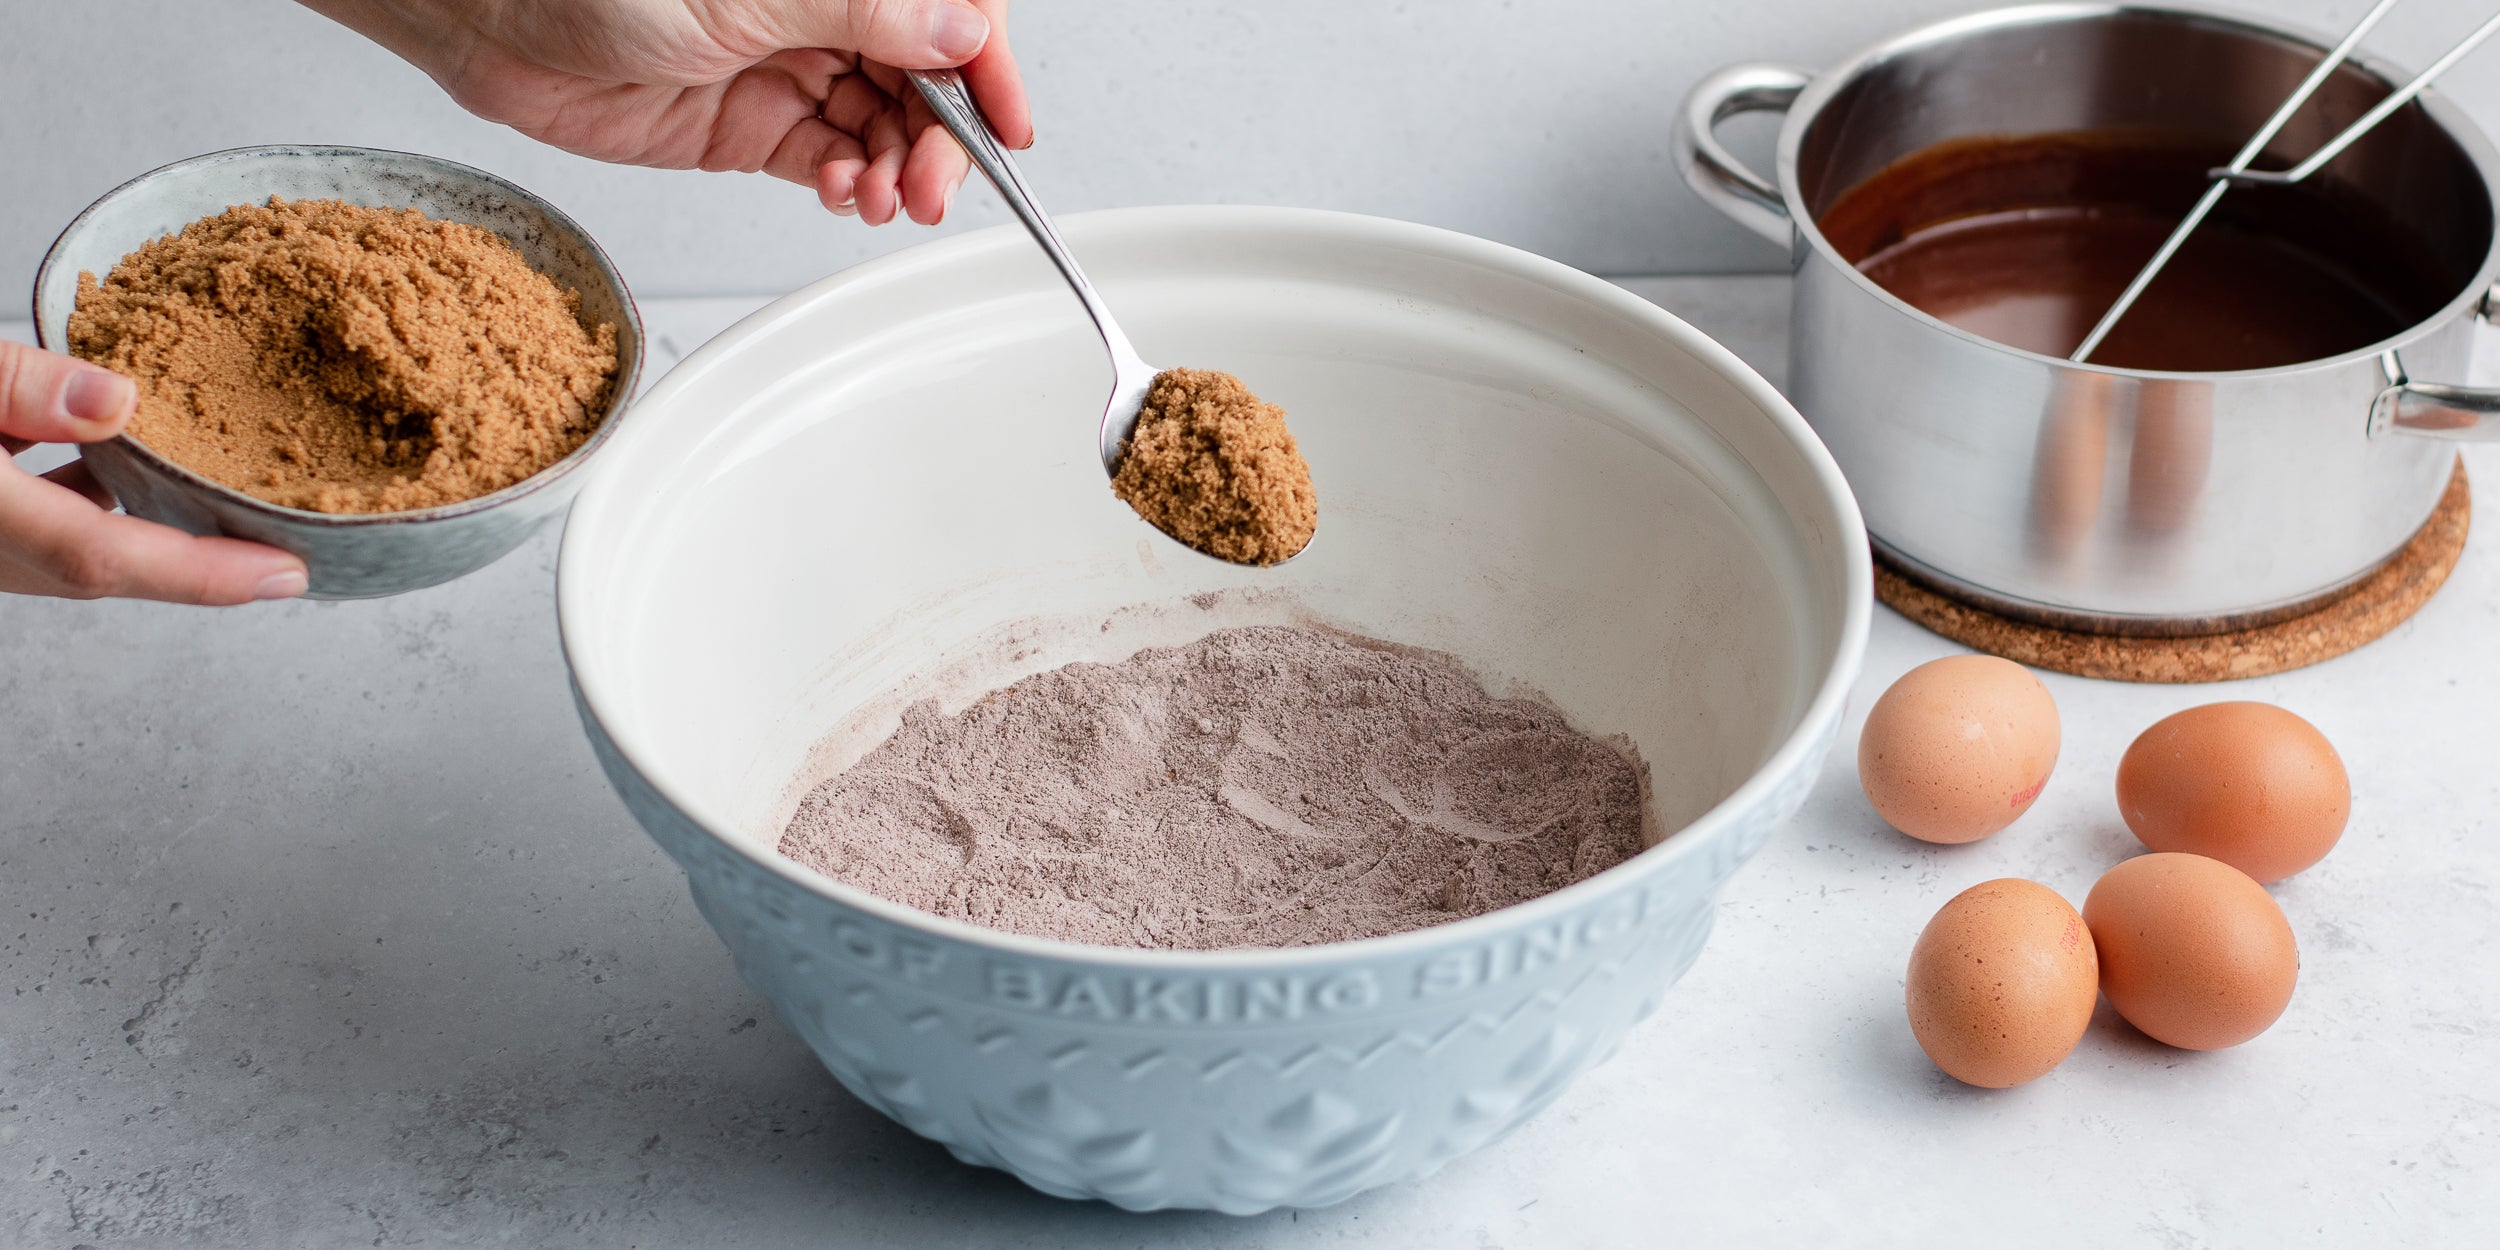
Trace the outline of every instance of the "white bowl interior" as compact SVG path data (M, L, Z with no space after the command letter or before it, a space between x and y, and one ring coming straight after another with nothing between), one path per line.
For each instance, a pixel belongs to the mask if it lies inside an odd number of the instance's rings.
M1794 730L1842 651L1855 524L1835 475L1770 388L1697 332L1596 280L1494 245L1396 223L1283 210L1199 209L1089 213L1063 226L1148 360L1230 370L1286 409L1318 483L1322 519L1314 548L1276 571L1243 570L1193 554L1145 526L1111 495L1091 446L1110 370L1076 303L1023 236L998 230L930 245L831 278L764 311L695 355L634 409L571 520L561 574L567 644L581 686L626 755L672 800L714 830L769 854L800 786L847 764L886 734L906 700L934 696L953 706L1030 671L1189 640L1223 624L1311 619L1457 655L1501 688L1540 691L1585 731L1626 736L1649 763L1657 827L1674 831L1734 792Z

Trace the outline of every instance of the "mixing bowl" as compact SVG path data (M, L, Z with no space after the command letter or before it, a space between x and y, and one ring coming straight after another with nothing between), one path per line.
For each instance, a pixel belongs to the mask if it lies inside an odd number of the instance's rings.
M924 245L845 272L771 305L689 357L643 400L570 516L557 580L562 635L589 739L625 803L676 862L746 979L858 1097L969 1162L1007 1169L1042 1191L1141 1209L1315 1206L1434 1168L1503 1135L1616 1048L1700 952L1722 884L1802 802L1834 733L1868 630L1871 573L1863 528L1836 467L1780 395L1725 350L1659 309L1586 274L1492 243L1413 225L1294 209L1156 208L1077 215L1064 232L1151 359L1233 371L1286 410L1314 471L1327 540L1281 570L1242 569L1193 556L1142 523L1107 491L1091 435L1109 369L1074 300L1022 233L996 229ZM775 850L799 794L885 737L908 702L932 697L951 709L1020 675L1191 640L1223 625L1317 621L1457 655L1499 692L1538 692L1589 733L1624 736L1648 762L1659 843L1621 866L1527 904L1449 925L1331 946L1204 952L1111 949L1005 934L894 905L802 868Z
M225 535L274 545L300 556L308 568L308 599L383 597L451 580L498 560L563 511L583 482L576 472L604 442L639 377L642 332L638 311L620 274L586 230L546 201L493 174L430 156L354 147L280 145L230 150L190 158L134 178L96 201L65 228L41 263L34 293L35 328L42 346L64 351L81 271L103 277L126 253L203 217L275 196L419 210L433 219L480 226L501 236L560 288L580 292L583 318L616 326L618 369L599 428L568 456L522 482L481 497L431 508L379 514L326 514L277 505L210 480L163 457L128 435L83 447L82 458L130 514L200 535Z

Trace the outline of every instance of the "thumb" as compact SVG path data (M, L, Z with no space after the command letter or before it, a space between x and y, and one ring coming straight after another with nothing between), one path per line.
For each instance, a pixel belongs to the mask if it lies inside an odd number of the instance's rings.
M869 59L904 69L931 69L961 65L979 53L990 33L990 21L979 9L963 0L853 0L843 3L786 6L789 25L784 42L790 47L824 47L856 52Z
M130 379L98 366L16 342L0 342L0 434L37 442L95 442L118 434L135 409L138 388Z

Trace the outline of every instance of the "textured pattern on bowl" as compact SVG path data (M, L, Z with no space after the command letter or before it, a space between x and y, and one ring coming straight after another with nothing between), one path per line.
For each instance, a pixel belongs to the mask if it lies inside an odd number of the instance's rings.
M581 485L580 467L608 438L638 379L643 343L639 314L620 275L586 231L554 207L499 177L455 163L421 155L347 147L273 146L224 151L178 162L124 183L82 212L55 241L38 272L33 309L39 343L63 351L81 270L103 275L137 246L238 203L320 198L381 207L413 207L433 218L476 225L502 236L561 287L580 291L585 317L617 326L619 371L599 430L562 462L501 492L438 508L376 515L335 515L279 507L209 481L125 437L86 447L81 455L130 514L202 535L221 534L281 546L307 561L311 599L379 597L448 581L499 559L564 510Z
M1218 972L989 951L895 924L804 887L723 845L645 783L585 710L597 756L638 820L687 872L696 906L729 946L739 971L854 1095L967 1162L1007 1170L1044 1192L1144 1209L1184 1205L1250 1215L1280 1205L1325 1206L1382 1183L1427 1175L1451 1159L1501 1139L1609 1055L1700 955L1720 887L1802 804L1815 772L1801 769L1714 834L1704 853L1682 856L1634 886L1590 892L1527 924L1499 912L1460 940L1413 944L1386 956L1354 943L1325 948L1326 959L1241 965Z
M1599 280L1503 247L1420 227L1321 212L1201 208L1082 214L1062 226L1155 358L1232 369L1288 408L1318 480L1328 541L1280 571L1233 570L1170 547L1111 499L1085 437L1107 375L1065 293L1019 235L990 231L927 245L839 275L766 309L697 353L653 390L572 516L558 577L561 624L590 741L630 810L678 863L741 973L859 1097L971 1162L1002 1168L1055 1195L1240 1212L1333 1202L1372 1186L1421 1175L1512 1130L1614 1049L1701 951L1721 885L1801 803L1831 742L1867 631L1869 568L1853 503L1820 446L1769 386L1691 328ZM1309 619L1455 653L1495 678L1544 690L1587 730L1625 734L1651 762L1653 813L1674 835L1619 868L1510 910L1381 939L1283 951L1174 952L1087 947L984 930L885 902L796 866L772 848L796 793L782 783L835 770L890 728L904 697L959 703L1026 672L1188 639L1220 625Z

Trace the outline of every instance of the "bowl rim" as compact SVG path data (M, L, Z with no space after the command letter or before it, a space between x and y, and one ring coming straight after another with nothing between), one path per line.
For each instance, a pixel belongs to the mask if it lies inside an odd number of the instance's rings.
M198 167L261 158L382 161L425 166L480 183L539 212L588 251L593 271L614 288L621 306L620 342L631 344L631 364L618 369L598 424L584 442L565 456L519 482L484 495L427 508L374 513L327 513L294 508L264 500L210 479L154 451L126 430L106 441L158 473L231 506L286 524L326 529L352 529L443 521L499 508L533 494L572 474L594 450L605 444L630 407L647 355L643 325L635 298L610 256L587 230L551 202L494 173L428 154L349 145L265 144L219 150L177 160L128 179L85 206L55 237L38 265L30 302L38 347L66 353L66 345L53 343L45 327L43 296L66 241L107 204L143 192L146 184Z
M1695 819L1613 868L1530 900L1459 920L1368 938L1295 947L1201 950L1105 946L989 928L890 901L774 854L762 854L699 819L663 779L640 766L634 734L619 733L606 696L575 659L577 623L594 615L586 599L592 592L574 574L610 507L614 475L593 478L568 515L559 551L556 599L558 632L570 683L588 727L674 816L733 856L799 890L926 938L998 954L1103 968L1205 973L1283 970L1396 959L1465 944L1574 910L1599 895L1629 889L1736 833L1742 815L1770 801L1773 791L1804 773L1826 736L1836 731L1864 656L1872 619L1872 561L1860 511L1836 462L1793 405L1733 352L1664 309L1606 280L1524 250L1442 228L1340 211L1265 206L1175 205L1095 210L1055 219L1072 241L1181 226L1201 232L1240 230L1361 242L1494 269L1584 299L1674 340L1763 410L1801 458L1840 532L1833 536L1843 565L1841 618L1835 643L1820 659L1822 676L1791 730L1745 781ZM663 406L709 368L807 307L988 253L1003 254L1031 246L1020 226L1006 224L926 242L839 271L765 305L684 357L642 402ZM632 438L661 438L647 423Z

